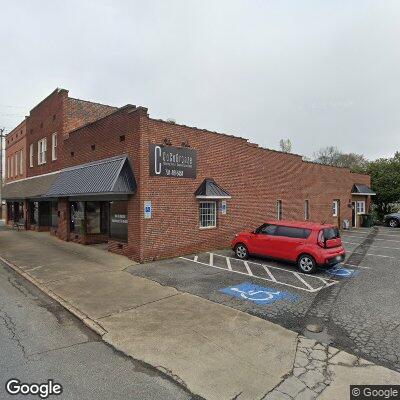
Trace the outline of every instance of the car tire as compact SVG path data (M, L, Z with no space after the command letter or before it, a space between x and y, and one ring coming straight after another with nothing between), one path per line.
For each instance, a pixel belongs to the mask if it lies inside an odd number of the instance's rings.
M302 254L298 259L297 264L302 273L308 274L312 274L315 273L317 269L317 265L315 260L312 256L307 254Z
M399 225L399 221L397 219L391 218L393 219L389 219L388 224L389 227L393 228L397 228Z
M248 258L249 257L249 253L247 247L242 243L238 243L235 247L234 249L236 257L243 260Z

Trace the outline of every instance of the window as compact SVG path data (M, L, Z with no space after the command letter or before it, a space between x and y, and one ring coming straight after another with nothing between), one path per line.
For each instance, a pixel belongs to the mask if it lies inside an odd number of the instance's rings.
M275 236L280 236L292 238L301 238L303 239L308 238L311 233L311 229L298 228L294 227L278 226L275 233Z
M38 165L41 165L46 163L46 158L47 144L47 140L48 139L44 138L38 141Z
M333 217L337 217L338 216L339 208L339 200L334 200L332 204L332 215Z
M282 202L281 200L277 200L276 205L277 218L278 220L282 220L283 211L282 208Z
M10 170L10 163L11 165L10 161L10 157L8 157L7 162L7 178L10 178L11 177Z
M199 205L199 220L200 228L215 228L216 226L216 202L214 201L210 201L208 202L200 202Z
M23 150L21 150L20 153L20 166L19 164L20 171L20 175L23 175L23 164L24 166L23 158Z
M18 175L19 165L18 155L19 156L18 152L16 153L15 154L15 159L14 157L15 165L15 177L19 176Z
M37 225L39 220L39 203L37 202L30 202L29 205L30 212L29 214L30 218L29 220L31 225Z
M80 201L72 201L74 202L70 202L70 231L76 234L83 234L86 232L85 227L85 203Z
M110 203L110 238L119 241L127 242L128 236L128 207L127 209L128 201L114 201Z
M357 214L365 214L365 201L358 201L357 200L356 207Z
M334 227L335 228L325 228L323 229L324 239L327 240L335 239L340 238L340 233L338 228Z
M275 231L277 227L276 225L272 225L264 224L256 230L256 233L261 234L270 235L274 235Z
M12 155L10 163L11 166L10 171L10 176L11 178L15 175L13 175L13 171L14 159Z
M34 148L34 144L32 144L34 143L30 144L30 167L33 167L33 158Z
M309 200L305 200L304 205L304 218L305 220L309 220Z
M52 161L57 160L57 133L53 133L52 136Z

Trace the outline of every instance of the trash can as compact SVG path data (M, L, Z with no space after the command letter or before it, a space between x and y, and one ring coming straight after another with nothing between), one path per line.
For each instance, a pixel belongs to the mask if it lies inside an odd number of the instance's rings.
M368 228L372 227L372 215L370 214L365 214L363 215L362 216L362 224L361 222L362 227Z

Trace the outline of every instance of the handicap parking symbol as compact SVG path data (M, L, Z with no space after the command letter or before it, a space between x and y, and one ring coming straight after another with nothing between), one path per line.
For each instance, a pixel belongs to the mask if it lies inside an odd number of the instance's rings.
M249 300L259 305L271 304L272 303L279 300L288 300L297 302L299 297L288 292L278 290L274 288L260 286L245 282L238 285L233 286L220 289L221 292L237 298Z
M344 268L339 264L329 269L327 269L327 272L331 275L337 277L348 278L357 275L359 271L352 269Z

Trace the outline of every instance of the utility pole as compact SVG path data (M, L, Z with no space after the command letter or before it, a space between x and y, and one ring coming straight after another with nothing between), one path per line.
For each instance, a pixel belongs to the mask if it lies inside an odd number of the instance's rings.
M3 181L3 138L5 137L4 132L5 128L0 128L0 219L4 218L3 217L2 213L3 209L2 199Z

